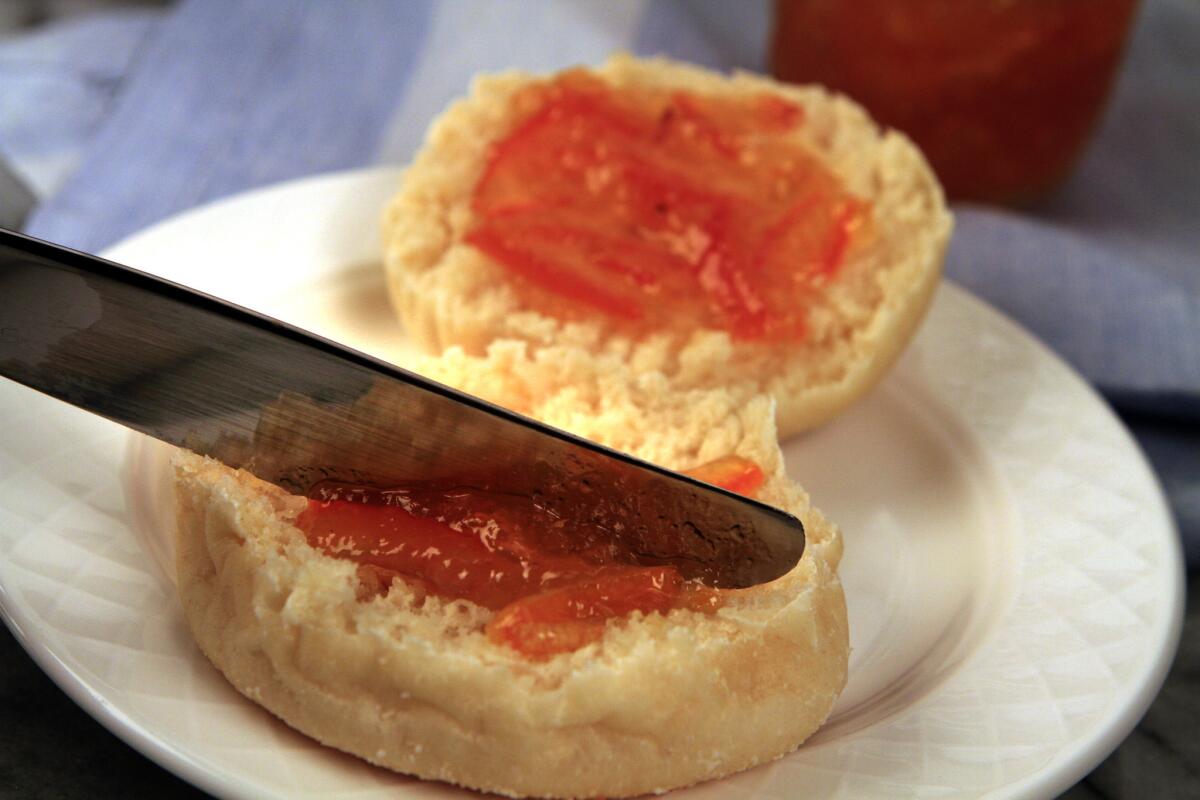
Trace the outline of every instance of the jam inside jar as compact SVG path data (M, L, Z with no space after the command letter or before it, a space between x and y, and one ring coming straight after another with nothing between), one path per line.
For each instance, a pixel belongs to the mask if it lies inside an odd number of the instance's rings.
M489 639L535 660L576 649L601 637L609 620L635 613L664 613L678 607L708 612L720 607L722 592L685 578L672 566L639 563L635 553L622 551L618 543L579 550L570 527L546 516L526 497L460 487L413 486L382 490L340 484L318 485L296 523L311 544L327 554L357 563L361 600L387 593L395 580L403 580L421 596L430 594L448 599L465 599L496 612L486 628ZM757 464L734 455L699 466L686 474L751 497L766 478Z
M1124 47L1138 0L777 0L770 68L782 80L819 83L843 92L865 105L876 119L909 135L922 149L952 199L1014 204L1031 201L1052 189L1068 175L1100 115Z

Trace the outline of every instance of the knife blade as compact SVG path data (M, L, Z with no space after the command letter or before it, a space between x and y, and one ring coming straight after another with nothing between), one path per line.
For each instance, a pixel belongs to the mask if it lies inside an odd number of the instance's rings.
M684 575L724 589L767 582L789 571L799 560L806 544L801 523L790 514L561 431L274 319L119 264L10 231L0 230L0 375L38 391L161 440L219 460L301 496L332 483L385 489L401 486L451 486L525 496L541 511L589 534L624 542L640 564L673 564Z

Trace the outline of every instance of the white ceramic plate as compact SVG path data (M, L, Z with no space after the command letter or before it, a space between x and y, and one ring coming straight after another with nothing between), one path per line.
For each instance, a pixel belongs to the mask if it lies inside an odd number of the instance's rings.
M773 764L685 792L695 797L1052 797L1097 764L1130 730L1156 693L1174 651L1181 614L1183 560L1158 484L1130 437L1085 383L1020 328L959 288L946 285L914 345L883 385L834 424L785 444L789 470L845 532L844 579L850 610L853 651L849 684L828 724L800 751ZM118 427L0 381L0 602L6 622L49 675L92 715L151 758L217 796L246 798L387 797L456 794L452 787L403 778L318 746L236 694L192 645L165 574L160 450ZM377 261L377 217L398 173L374 171L309 179L223 201L155 226L109 251L111 257L283 318L383 357L402 361L410 355L387 305Z

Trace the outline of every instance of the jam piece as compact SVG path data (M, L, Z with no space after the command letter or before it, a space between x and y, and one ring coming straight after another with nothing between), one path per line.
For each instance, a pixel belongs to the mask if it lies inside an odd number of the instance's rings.
M686 472L687 475L746 496L753 496L764 482L765 477L760 467L752 461L736 456L726 456L707 463Z
M685 579L671 566L638 564L635 552L623 552L615 543L573 551L568 527L541 512L527 498L478 490L413 487L379 490L341 485L320 486L296 522L312 545L333 556L350 559L358 565L360 600L386 593L395 579L400 578L420 594L467 600L497 612L487 627L487 636L535 660L575 649L601 637L608 620L635 612L654 613L681 607L704 611L720 606L722 592ZM737 457L728 457L700 466L687 474L734 491L752 495L764 479L757 465Z
M528 304L546 314L564 318L596 311L635 332L667 327L724 329L741 340L798 340L805 335L806 304L839 269L869 216L869 205L847 193L834 175L787 135L804 123L803 108L773 94L721 97L648 89L613 90L580 70L523 91L514 102L524 121L494 147L472 199L477 222L465 239L511 272L514 286Z
M518 514L534 514L533 509L522 509L515 501L510 509L503 508L504 497L482 493L475 497L483 510L463 515L457 509L456 497L430 497L420 506L409 492L389 491L360 495L352 499L336 495L329 500L312 500L296 522L313 545L334 556L345 557L375 569L379 575L404 575L425 591L446 597L463 598L494 610L534 592L556 586L573 576L594 571L594 563L577 555L552 553L546 548L532 549L523 524L514 518Z
M675 569L668 567L652 567L642 568L622 566L601 569L594 574L577 580L561 588L525 597L506 606L487 625L487 635L495 642L508 645L531 657L538 658L576 649L602 637L608 618L624 616L634 612L667 612L676 605L683 581Z

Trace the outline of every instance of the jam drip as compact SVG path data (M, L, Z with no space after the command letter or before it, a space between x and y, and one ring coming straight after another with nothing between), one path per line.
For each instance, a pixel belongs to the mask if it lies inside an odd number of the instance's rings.
M710 611L720 605L720 592L683 578L675 567L638 565L634 554L611 545L573 551L566 526L538 510L527 498L476 490L415 487L380 490L344 485L320 485L296 522L312 545L331 555L358 563L361 597L387 592L393 580L402 579L420 593L467 600L497 612L487 627L488 637L535 660L575 649L601 637L608 619L635 613L663 612L679 607ZM745 459L729 457L696 468L692 476L751 496L764 481L760 468Z
M722 97L649 89L610 90L596 78L577 70L522 92L514 102L524 121L494 147L472 199L477 222L465 239L515 275L514 286L533 307L556 317L596 311L629 328L721 328L742 340L799 340L806 332L805 305L840 268L866 219L867 205L844 191L837 178L786 135L803 125L803 108L774 94Z

